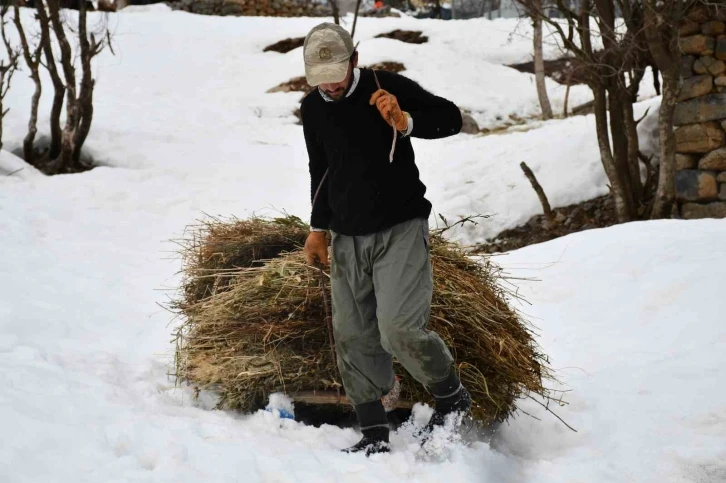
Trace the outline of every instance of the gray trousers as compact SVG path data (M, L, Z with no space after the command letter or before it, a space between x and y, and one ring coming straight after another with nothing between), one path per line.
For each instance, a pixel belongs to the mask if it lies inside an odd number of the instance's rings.
M331 271L333 322L338 366L347 396L356 406L377 401L394 387L393 355L417 381L430 388L452 385L452 376L458 388L458 380L453 369L453 359L446 345L436 333L426 329L430 312L433 284L429 247L428 220L417 218L370 235L358 236L332 235L332 264Z

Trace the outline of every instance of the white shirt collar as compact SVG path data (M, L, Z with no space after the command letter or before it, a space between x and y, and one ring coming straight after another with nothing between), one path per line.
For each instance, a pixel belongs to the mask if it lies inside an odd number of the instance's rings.
M347 97L351 96L358 84L360 79L360 68L353 68L353 80L350 88L346 94L346 98ZM333 102L334 100L322 91L319 87L318 90L322 98L327 102Z

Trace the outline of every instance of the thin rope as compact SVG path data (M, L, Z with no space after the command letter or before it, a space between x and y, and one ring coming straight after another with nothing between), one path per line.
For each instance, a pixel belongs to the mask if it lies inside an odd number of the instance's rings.
M393 140L391 150L389 156L389 162L393 163L393 159L396 146L397 138L397 131L394 120L389 113L389 120L393 128ZM376 74L375 70L372 70L377 87L379 90L382 89L380 83Z

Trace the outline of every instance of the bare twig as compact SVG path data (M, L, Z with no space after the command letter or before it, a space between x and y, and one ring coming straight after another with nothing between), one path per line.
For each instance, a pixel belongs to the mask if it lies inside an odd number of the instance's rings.
M525 162L521 162L520 166L525 175L530 182L540 201L542 205L544 214L551 223L554 219L554 215L551 209L550 204L542 187L536 178L534 174Z
M356 30L357 22L358 19L361 2L361 0L357 0L355 8L354 19L351 34L351 38L354 38Z
M22 167L18 169L7 174L6 176L8 177L12 176L17 173L24 170L25 168Z
M553 415L572 431L575 432L579 432L567 423L558 415L550 409L548 405L546 405L536 399L530 395L528 395L528 397L544 408L547 412L549 412Z

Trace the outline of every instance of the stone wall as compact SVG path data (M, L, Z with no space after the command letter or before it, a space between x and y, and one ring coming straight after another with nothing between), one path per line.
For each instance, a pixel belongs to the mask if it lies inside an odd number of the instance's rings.
M328 7L315 2L303 0L181 0L168 3L172 8L198 14L224 16L262 16L295 17L303 16L314 17L323 17L332 16L332 13Z
M682 88L675 114L677 154L676 190L681 216L687 218L726 217L726 7L722 6L718 9L698 7L691 11L680 30L680 47L683 54L681 67Z

